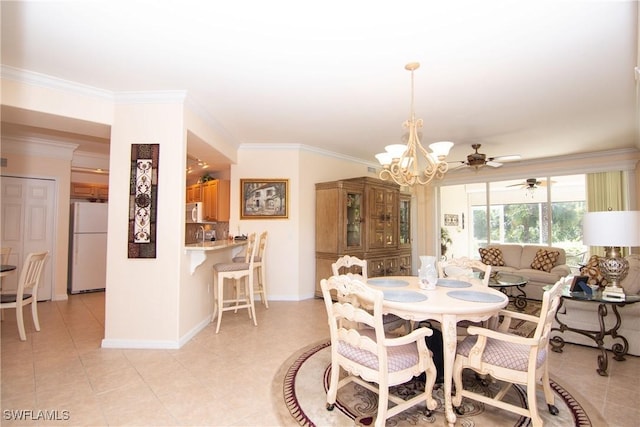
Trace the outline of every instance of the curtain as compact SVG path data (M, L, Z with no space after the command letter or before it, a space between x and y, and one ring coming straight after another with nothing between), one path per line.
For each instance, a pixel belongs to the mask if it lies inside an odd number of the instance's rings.
M611 210L616 211L625 210L627 202L625 195L626 181L626 176L623 171L616 171L612 172L591 173L586 176L587 212L595 212ZM598 247L590 247L589 253L603 255L605 249ZM622 248L622 255L627 256L628 248Z

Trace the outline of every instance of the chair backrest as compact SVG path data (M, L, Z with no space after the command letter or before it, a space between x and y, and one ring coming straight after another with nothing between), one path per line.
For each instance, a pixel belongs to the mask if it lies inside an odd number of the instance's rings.
M245 263L249 263L253 264L255 256L257 252L255 249L256 249L256 234L257 233L253 232L248 235L247 241L247 245L245 255Z
M438 276L442 278L447 277L456 278L454 277L470 276L474 271L478 271L483 274L481 280L482 285L488 286L492 268L491 265L484 264L479 260L472 259L465 257L461 257L457 258L452 258L448 260L438 261L437 265L438 271Z
M26 258L20 273L16 295L17 295L17 301L21 301L24 294L30 294L36 297L38 287L43 269L43 267L48 255L48 251L43 252L29 253Z
M384 345L385 335L382 315L383 293L368 286L361 281L345 275L340 275L321 280L321 287L329 322L332 351L340 353L348 346L368 351L377 357L379 364L375 369L371 366L365 367L357 372L363 379L379 381L379 375L387 370L387 353ZM344 301L333 302L331 295L332 290L347 297ZM361 305L351 303L357 300ZM351 363L358 363L352 359ZM365 305L367 309L360 307Z
M553 287L543 293L542 305L538 323L533 338L534 340L538 340L538 349L546 348L556 312L560 304L563 288L566 285L562 279L555 283Z
M350 270L354 267L359 267L360 272L354 274L359 275L365 282L368 278L367 260L362 260L356 257L348 255L346 255L339 258L336 262L331 265L333 275L337 276L341 274L346 274L350 273L353 275ZM343 272L339 271L343 268L346 270ZM359 278L356 276L352 276L352 278Z
M3 247L1 248L0 249L0 263L3 264L8 264L11 251L11 247Z
M260 234L259 239L258 248L256 256L259 261L259 262L264 263L264 258L266 254L266 250L268 237L268 231L264 231Z

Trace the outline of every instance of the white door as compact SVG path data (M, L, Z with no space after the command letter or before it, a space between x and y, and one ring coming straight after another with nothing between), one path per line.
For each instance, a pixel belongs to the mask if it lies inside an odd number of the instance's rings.
M50 258L46 262L41 283L38 292L38 301L51 300L53 291L53 233L55 198L55 181L45 179L23 178L2 176L1 181L2 209L1 225L2 245L11 247L10 263L18 266L17 274L13 274L5 277L2 284L3 291L16 288L19 274L26 255L32 252L48 250Z

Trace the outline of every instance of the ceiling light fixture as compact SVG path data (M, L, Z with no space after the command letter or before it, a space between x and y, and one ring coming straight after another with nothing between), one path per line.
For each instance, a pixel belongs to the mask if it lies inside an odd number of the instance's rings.
M375 156L383 167L379 175L381 180L392 180L401 186L412 186L416 184L425 185L435 178L441 179L447 171L449 167L445 159L454 143L446 141L429 144L430 153L421 145L418 134L418 129L422 129L423 123L422 119L415 120L414 107L414 71L421 65L417 63L410 63L405 66L406 70L411 71L411 108L409 120L405 121L403 126L409 130L409 135L407 145L399 144L393 144L385 147L386 152L380 153ZM419 160L420 154L426 160L426 166L422 170Z
M193 172L196 166L201 169L205 169L209 168L209 166L207 162L189 155L187 155L187 173L189 174Z

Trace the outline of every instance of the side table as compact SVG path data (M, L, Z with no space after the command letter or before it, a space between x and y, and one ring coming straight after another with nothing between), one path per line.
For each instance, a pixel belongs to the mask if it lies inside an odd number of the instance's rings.
M558 331L562 333L569 331L585 336L591 339L596 343L600 353L597 359L597 373L602 376L607 376L608 362L608 357L607 350L604 346L604 337L608 336L621 341L613 344L611 350L613 357L616 361L624 361L628 350L628 340L617 332L623 322L617 309L629 304L633 304L640 301L640 296L634 295L628 295L625 301L606 299L602 297L602 291L597 291L593 294L589 295L582 292L569 292L568 287L563 292L561 303L555 316L555 318L560 328L552 328L551 332ZM600 330L586 330L570 327L559 320L557 314L560 310L563 304L565 299L581 302L586 304L593 303L598 304L598 318ZM555 352L561 352L565 342L563 338L559 335L555 335L550 340L551 350ZM605 323L605 318L609 313L609 305L617 323L612 328L607 329Z

